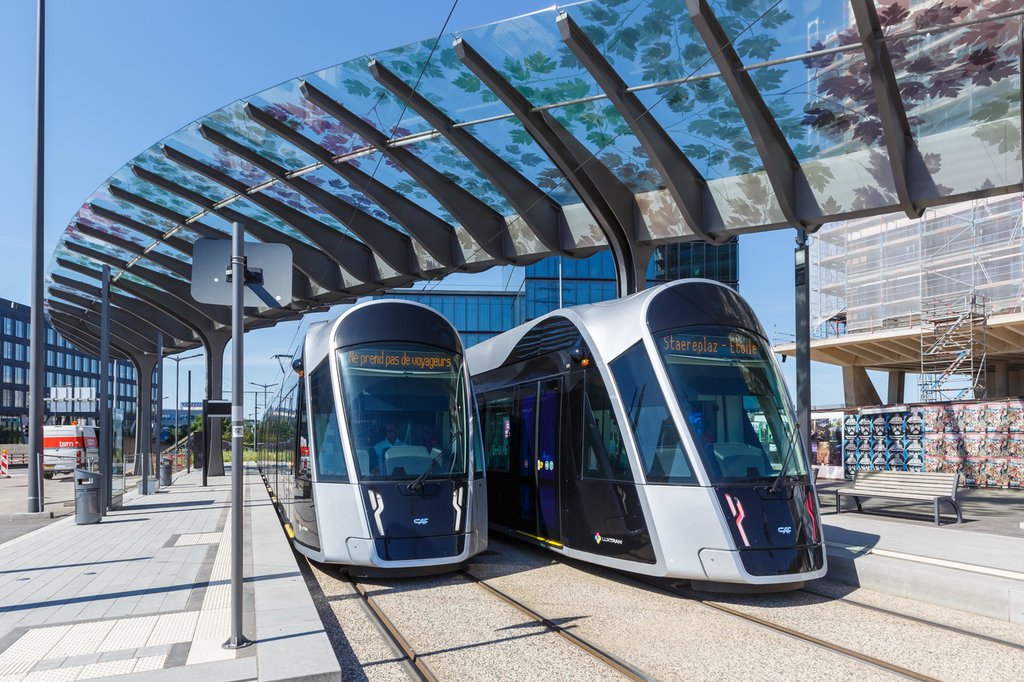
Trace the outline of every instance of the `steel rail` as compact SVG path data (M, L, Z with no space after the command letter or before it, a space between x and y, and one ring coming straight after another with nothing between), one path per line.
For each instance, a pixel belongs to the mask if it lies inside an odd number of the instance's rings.
M922 682L939 682L935 678L863 653L760 617L730 606L709 599L688 589L674 585L667 587L652 580L636 577L638 581L667 593L683 597L696 602L703 606L744 620L751 623L780 633L829 651L840 654L874 667Z
M641 682L649 682L652 678L630 664L605 651L581 637L538 613L526 605L466 570L461 570L460 574L467 578L504 602L559 635L578 648L584 651L629 679Z
M417 653L368 592L353 576L349 575L345 577L359 595L365 610L375 622L379 629L387 638L396 649L415 677L426 682L437 682L438 679L426 663Z
M920 617L907 614L883 607L873 605L815 590L805 586L798 591L825 598L831 601L839 601L865 610L898 618L919 624L944 630L952 633L982 640L991 643L1005 646L1019 650L1024 651L1024 644L1017 643L965 629L957 626L934 622Z

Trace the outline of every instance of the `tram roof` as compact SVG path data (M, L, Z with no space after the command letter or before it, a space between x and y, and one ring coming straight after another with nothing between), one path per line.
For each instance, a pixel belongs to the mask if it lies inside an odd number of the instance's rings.
M191 122L132 159L83 202L62 236L48 267L47 314L58 332L89 352L98 348L100 272L104 263L112 268L112 345L116 353L136 358L156 352L156 333L163 332L165 354L191 348L229 329L228 310L190 299L192 246L199 237L229 238L230 222L241 221L253 239L292 247L294 300L282 309L247 309L246 328L269 326L333 304L458 271L480 271L501 264L526 264L551 255L585 256L613 245L646 248L677 241L721 242L742 233L801 226L812 232L824 222L894 212L917 216L929 206L1021 190L1020 28L1023 0L940 0L909 12L902 3L747 0L594 0L509 19L435 40L430 39L352 60L284 82Z

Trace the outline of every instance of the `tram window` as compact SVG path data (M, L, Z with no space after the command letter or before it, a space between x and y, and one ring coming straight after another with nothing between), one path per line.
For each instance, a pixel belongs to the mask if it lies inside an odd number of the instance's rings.
M311 398L310 410L314 439L314 455L319 481L347 481L347 471L342 448L329 366L329 362L325 360L309 374Z
M293 451L292 474L297 477L309 475L309 452L307 438L308 431L306 402L305 398L304 383L300 378L297 391L298 417L297 428L293 445Z
M468 466L468 420L462 359L458 354L412 343L376 343L371 345L347 347L338 351L342 397L356 463L356 472L361 480L413 480L428 471L432 477L466 476Z
M583 407L584 411L582 440L583 448L583 474L585 478L625 481L633 481L633 476L627 455L623 444L621 432L613 410L608 391L599 371L592 369L586 371Z
M513 413L513 394L511 388L487 393L482 396L484 426L483 431L487 470L493 472L507 473L509 469L509 459L512 435Z
M696 482L693 473L672 418L666 406L665 398L655 375L643 343L639 342L610 364L642 461L647 481L653 483L691 484Z
M718 327L683 328L663 335L656 340L670 380L682 410L689 417L688 424L710 478L714 481L760 480L775 478L786 462L786 475L799 476L806 475L805 459L794 436L794 421L790 413L781 378L768 354L766 342L741 330Z

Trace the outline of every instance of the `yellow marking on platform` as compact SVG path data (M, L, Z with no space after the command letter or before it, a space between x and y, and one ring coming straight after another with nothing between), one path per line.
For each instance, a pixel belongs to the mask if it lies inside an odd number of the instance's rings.
M295 535L293 530L290 524L286 523L284 526L286 532L289 537L289 538L294 539Z

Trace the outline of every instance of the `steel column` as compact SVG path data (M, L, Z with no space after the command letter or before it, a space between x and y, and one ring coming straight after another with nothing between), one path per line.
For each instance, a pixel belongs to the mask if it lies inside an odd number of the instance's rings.
M160 451L160 433L162 429L163 381L163 332L157 332L156 345L155 387L156 397L153 440L154 456L153 464L154 468L155 488L158 492L160 488L159 479Z
M104 264L102 271L100 347L99 426L99 444L101 487L101 508L105 513L112 501L112 466L110 402L109 397L110 347L110 268Z
M809 283L809 253L807 235L804 230L798 230L796 240L797 246L795 250L795 306L796 328L796 374L797 426L803 454L810 465L811 401L810 364L810 306Z
M43 421L45 417L45 345L44 282L45 276L44 251L45 227L44 223L45 97L45 0L37 0L37 34L35 112L35 168L32 255L32 286L30 318L29 417L29 451L27 492L27 512L32 513L42 512L44 508L42 465L43 449Z
M232 545L231 556L231 636L223 646L228 649L244 648L252 643L242 634L242 589L243 567L242 562L243 540L243 447L244 425L244 304L246 259L244 253L244 227L236 221L233 226L231 267L232 277L232 415L231 419L232 429L231 446L232 450L231 541Z

